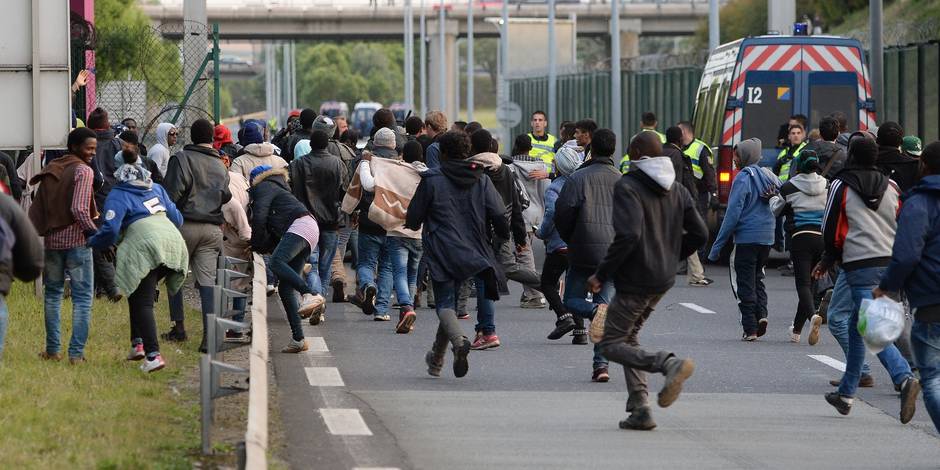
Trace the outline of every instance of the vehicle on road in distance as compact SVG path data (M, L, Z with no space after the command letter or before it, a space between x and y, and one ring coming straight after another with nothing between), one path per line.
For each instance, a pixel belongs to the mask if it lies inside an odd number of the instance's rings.
M349 124L358 131L359 131L361 136L366 137L371 136L372 126L373 128L372 118L376 111L382 108L382 104L375 102L357 102L351 115Z
M697 91L693 121L697 136L712 148L718 181L719 208L707 217L713 233L718 231L736 171L733 167L733 147L743 139L757 137L763 144L761 166L772 166L781 150L777 146L778 133L791 115L802 114L807 116L809 129L817 125L820 119L836 111L846 113L848 129L866 130L875 126L874 102L862 45L857 40L831 36L797 36L768 35L741 39L719 46L709 56Z
M335 118L339 116L349 116L349 108L347 102L335 101L326 101L320 104L319 115L325 115L331 118Z

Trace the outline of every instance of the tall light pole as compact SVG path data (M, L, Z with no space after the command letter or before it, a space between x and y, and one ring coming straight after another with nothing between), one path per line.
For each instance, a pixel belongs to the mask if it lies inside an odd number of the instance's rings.
M500 69L499 78L497 107L503 106L509 102L509 94L507 77L509 70L509 55L508 51L509 45L509 23L508 0L504 0L502 4L501 19L501 28L499 54L499 63ZM510 137L510 129L504 125L503 128L503 144L505 153L509 153L511 148Z
M466 99L467 119L468 122L473 121L474 103L474 35L473 27L474 19L473 0L468 0L467 25L467 39L466 43L467 53L467 80L466 91L467 95Z
M407 108L410 112L414 110L414 73L413 69L414 57L413 38L414 40L413 27L413 16L411 0L405 0L405 22L404 26L405 56L405 61L403 69L404 75L404 101Z
M440 0L438 16L439 36L439 89L440 93L439 100L439 104L442 111L446 112L447 108L446 104L447 74L446 76L447 66L446 62L445 25L445 5L444 0Z
M720 44L720 23L719 19L720 9L718 0L709 0L709 52L714 51Z
M548 0L548 52L549 56L548 61L548 122L552 125L556 125L557 100L556 48L555 19L555 0Z
M619 14L619 4L620 0L611 0L611 18L610 22L611 46L611 121L612 129L617 137L615 151L615 156L619 159L621 155L622 141L622 111L621 88L620 31Z
M883 4L882 0L870 0L870 56L871 84L876 105L876 111L881 114L882 120L886 117L884 113L884 89L883 91L884 78L883 55L884 57L883 34Z
M428 109L427 84L427 51L426 18L424 0L421 0L420 7L419 36L420 36L419 59L419 91L421 103L420 112L422 119L425 117Z

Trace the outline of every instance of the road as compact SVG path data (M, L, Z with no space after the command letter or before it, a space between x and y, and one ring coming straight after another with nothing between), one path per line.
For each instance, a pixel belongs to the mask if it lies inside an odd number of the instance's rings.
M741 342L738 310L730 292L727 267L708 266L708 273L717 283L707 288L688 287L682 275L642 331L639 342L651 349L665 349L695 359L696 370L677 402L666 410L655 407L655 394L663 380L652 375L650 385L656 429L650 432L618 430L617 423L623 418L626 395L622 368L612 366L610 383L591 383L591 347L572 345L569 337L555 342L546 339L555 318L549 310L518 309L519 285L497 304L497 330L502 342L501 348L471 353L469 376L457 380L450 370L450 352L441 378L428 377L423 359L438 323L432 309L420 309L414 333L396 336L393 322L374 322L349 304L330 304L325 324L304 327L313 349L301 355L277 353L290 334L277 297L269 298L272 357L279 394L278 408L287 434L286 458L292 468L342 469L617 468L878 468L935 468L940 460L940 443L921 402L912 424L898 423L899 400L884 369L874 360L875 388L863 389L849 417L839 416L822 398L844 357L825 327L818 346L788 343L787 330L797 303L792 277L780 277L776 270L768 270L770 332L757 343ZM472 336L474 321L463 321L465 331Z

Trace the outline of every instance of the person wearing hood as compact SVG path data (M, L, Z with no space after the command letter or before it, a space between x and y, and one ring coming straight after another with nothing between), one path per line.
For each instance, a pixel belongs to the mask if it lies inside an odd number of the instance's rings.
M318 244L312 248L308 262L314 267L306 277L307 284L314 296L317 308L321 310L315 318L321 319L326 301L325 296L327 287L331 280L331 270L337 244L337 232L342 222L340 207L347 187L347 169L340 158L328 152L329 135L321 130L313 130L310 141L302 140L296 148L307 141L309 150L305 153L295 152L296 156L289 168L293 194L302 202L317 222L319 230Z
M96 133L97 143L95 159L92 163L92 167L95 171L95 200L98 207L102 207L110 190L116 183L114 176L116 169L114 155L122 150L122 143L110 125L107 111L99 107L94 110L89 114L88 127ZM95 287L96 298L104 296L113 302L120 299L114 280L114 266L101 250L93 250ZM104 222L99 219L95 221L98 226Z
M155 163L159 171L162 178L166 173L171 154L171 148L176 144L179 132L177 128L171 123L164 122L157 125L156 133L156 143L148 151L147 158Z
M281 353L298 353L308 350L300 319L312 316L317 309L317 304L303 276L304 266L313 247L317 246L319 234L317 223L304 206L290 191L287 181L287 169L276 169L262 165L252 170L250 177L249 203L252 207L251 220L251 249L259 254L271 254L271 268L280 283L278 292L291 330L292 340L282 349ZM301 305L297 304L297 293L302 296Z
M927 146L919 156L922 162L922 178L905 196L898 220L898 228L892 251L892 259L873 294L875 298L885 295L896 297L903 291L910 304L914 318L911 334L912 351L919 371L925 405L936 429L940 430L940 389L938 379L940 360L936 352L940 344L940 295L937 288L940 283L940 234L937 229L940 225L940 142L933 142Z
M611 208L614 188L621 176L615 165L613 154L616 148L616 135L610 129L600 129L592 134L592 158L584 162L579 169L569 176L556 201L554 223L561 239L567 244L569 250L568 263L563 301L572 314L589 320L598 315L603 316L614 290L613 282L606 282L602 290L592 296L592 301L586 301L588 291L587 280L601 262L614 236ZM600 346L595 344L593 362L592 382L609 382L608 362L601 352ZM646 154L661 154L661 146L657 143L657 149Z
M162 369L166 364L160 353L153 310L157 285L163 278L171 296L182 289L189 263L189 258L186 244L178 229L183 223L183 217L162 186L153 182L150 173L142 164L136 152L123 150L114 176L119 183L110 192L103 208L105 222L87 242L88 246L106 251L117 244L115 277L118 288L128 298L131 348L126 360L142 362L140 369L149 373Z
M235 158L241 149L240 146L234 143L231 132L226 125L217 124L214 129L214 134L213 147L221 154L227 155L230 158Z
M862 300L872 298L872 290L878 285L890 263L897 225L897 213L901 206L899 186L876 167L879 147L869 134L860 132L853 135L849 142L848 163L831 184L824 216L822 220L824 247L822 259L814 269L813 276L819 279L838 262L842 268L832 297L838 294L841 279L851 294L853 305L848 321L848 345L845 370L836 392L827 393L824 399L842 415L849 415L859 383L866 349L857 327ZM907 362L892 343L877 354L901 392L900 422L907 423L913 417L917 395L921 389Z
M792 234L790 249L790 258L794 266L795 284L799 300L797 311L790 329L790 341L799 344L802 329L807 320L811 317L811 332L808 339L809 345L815 345L819 338L819 329L822 322L821 316L814 314L815 308L813 289L812 270L821 258L823 247L821 224L826 202L827 180L821 175L820 161L813 150L804 150L794 162L797 174L781 186L778 193L772 196L769 202L771 209L776 217L786 216L787 232Z
M129 152L138 156L135 164L141 166L149 172L151 180L157 184L163 185L163 177L159 170L158 165L153 161L141 154L139 140L137 133L133 131L124 131L119 136L122 146L122 151L117 153L114 157L117 168L125 162L122 156L124 153Z
M289 163L295 158L294 149L299 141L304 140L309 140L312 132L312 126L318 114L312 109L306 108L301 111L299 118L299 128L291 133L289 138L286 140L286 144L281 149L281 156Z
M190 132L193 143L186 146L170 160L164 182L166 192L182 214L186 224L179 228L187 246L191 268L200 293L202 317L204 329L200 349L205 351L206 331L205 324L207 315L214 312L213 295L218 257L222 249L222 226L225 222L221 207L231 199L228 172L218 152L212 147L214 127L208 120L198 119L192 123ZM162 336L166 341L186 341L182 292L170 297L171 320L175 323L172 330Z
M534 234L545 242L546 254L540 278L541 289L546 298L550 308L556 315L555 329L547 336L551 340L556 340L573 331L572 344L587 344L588 340L583 317L573 316L562 300L559 293L559 280L568 268L568 247L559 234L554 221L556 201L569 176L583 163L583 155L574 147L564 145L555 153L554 164L556 177L547 188L544 200L545 210L541 224Z
M623 429L651 430L655 427L647 397L647 372L664 374L665 380L657 400L660 407L668 407L678 398L684 381L691 376L694 366L692 359L681 359L669 351L650 352L640 347L637 339L641 329L661 299L675 283L675 263L687 258L707 242L708 230L698 211L691 193L684 185L677 183L673 159L650 152L660 146L655 134L645 132L635 136L629 147L631 170L618 182L614 191L612 213L615 236L604 258L588 281L590 292L600 292L605 282L613 281L617 290L607 311L602 338L599 343L606 358L623 366L629 395L625 409L631 414L618 425Z
M421 174L422 178L408 209L405 228L413 230L423 229L423 242L428 268L435 293L437 315L440 321L432 348L425 356L429 375L440 376L448 342L452 345L454 356L453 371L456 377L465 377L469 368L468 357L472 342L463 334L455 311L455 297L460 284L470 278L476 278L478 285L484 285L483 296L492 301L498 301L497 264L489 239L491 230L502 239L509 239L509 228L505 216L505 208L490 179L484 176L483 165L467 160L471 144L465 133L451 131L442 134L437 140L440 152L440 165Z
M518 185L524 190L529 206L521 208L527 235L526 244L531 246L534 237L533 230L541 224L544 211L544 195L551 182L545 162L554 160L554 151L550 158L542 154L533 156L532 147L532 134L517 136L513 147L511 163L509 167ZM536 289L525 287L520 300L520 308L544 308L547 304L545 297ZM516 254L517 262L528 269L536 270L535 261L532 250L526 250Z
M818 158L820 169L820 174L828 180L832 179L843 167L845 163L846 155L845 149L836 144L839 134L839 125L837 120L830 116L822 118L819 122L818 127L820 135L820 139L809 143L803 151L813 151Z
M250 176L250 172L255 168L259 166L269 166L275 169L287 168L288 164L285 160L276 154L277 149L274 145L263 140L263 134L259 125L255 122L247 122L245 126L245 130L242 141L243 148L241 154L233 159L229 171L239 173L247 180Z
M754 341L765 334L768 326L767 297L763 279L770 248L774 244L776 221L766 196L769 188L778 188L781 184L780 179L768 169L760 166L762 143L756 137L739 142L734 148L734 165L740 169L733 181L724 218L709 255L709 260L716 262L720 257L725 245L733 239L734 247L732 270L737 284L736 293L742 318L743 341Z
M357 163L360 158L356 144L358 140L357 130L347 127L346 131L340 132L339 121L321 115L316 118L313 125L314 131L321 131L327 134L330 138L326 148L327 152L340 159L346 167L346 179L343 187L348 187L356 172ZM346 302L346 269L344 265L344 259L347 247L352 239L352 251L357 252L358 238L353 238L356 231L356 224L349 215L341 212L340 226L337 232L336 247L332 263L330 285L332 289L333 303ZM348 143L345 139L349 139Z
M888 121L882 124L877 131L878 156L877 163L878 168L897 184L902 195L918 182L920 170L920 164L916 158L901 152L904 136L904 131L898 123Z

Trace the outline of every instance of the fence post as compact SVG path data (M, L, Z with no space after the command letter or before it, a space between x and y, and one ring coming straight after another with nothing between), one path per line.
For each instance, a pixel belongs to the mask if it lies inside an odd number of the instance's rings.
M219 37L219 24L217 23L213 23L212 32L213 41L212 58L213 63L214 105L213 109L216 124L221 123L221 112L220 89L221 82L220 77L220 66L219 62L220 58Z
M926 83L925 44L918 44L916 49L917 55L917 113L918 119L917 128L918 130L917 135L924 140L926 132L926 112L925 105Z
M906 86L905 67L905 50L901 48L895 49L897 56L897 83L896 83L898 107L898 113L897 120L903 129L906 127L906 95L905 90Z

